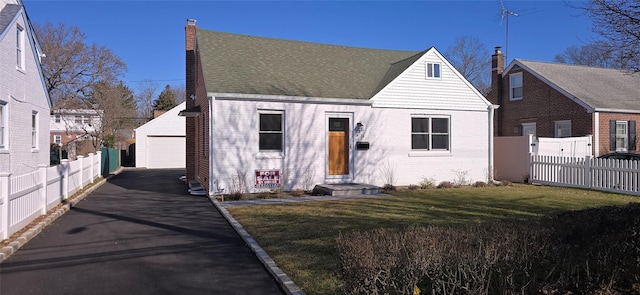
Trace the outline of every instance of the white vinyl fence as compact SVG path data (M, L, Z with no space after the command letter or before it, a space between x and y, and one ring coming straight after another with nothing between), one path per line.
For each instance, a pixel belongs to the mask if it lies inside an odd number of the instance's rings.
M640 177L639 162L630 160L602 159L588 157L568 157L550 156L532 155L530 163L530 182L547 185L585 188L611 192L635 195L640 195Z
M92 182L100 176L101 156L99 150L96 154L90 153L87 157L79 156L76 161L62 160L60 165L48 167L44 166L33 172L26 174L14 176L8 173L0 173L0 239L6 239L12 234L18 231L40 216Z

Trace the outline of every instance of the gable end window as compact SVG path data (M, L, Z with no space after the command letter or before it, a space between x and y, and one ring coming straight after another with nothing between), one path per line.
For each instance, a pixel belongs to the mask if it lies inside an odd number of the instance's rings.
M450 151L450 132L449 117L411 117L411 150L434 151Z
M25 39L24 34L24 30L21 26L17 26L16 35L16 55L17 59L16 60L17 64L16 64L18 69L23 70L24 70L25 66L24 65L24 41Z
M636 151L636 121L632 120L628 121L616 120L610 120L610 151L622 152L631 151Z
M426 78L430 79L435 78L440 78L441 76L441 64L437 63L427 63L426 66Z
M509 93L510 100L521 100L523 97L523 84L522 73L517 73L509 76L510 77L509 82L510 80L510 95Z
M259 115L259 151L276 151L283 152L283 147L284 132L283 129L283 112L261 112Z

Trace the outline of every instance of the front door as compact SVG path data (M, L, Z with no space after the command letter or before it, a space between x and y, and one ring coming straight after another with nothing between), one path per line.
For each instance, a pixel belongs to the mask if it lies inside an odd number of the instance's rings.
M349 118L329 118L328 147L328 173L330 176L345 175L349 174Z

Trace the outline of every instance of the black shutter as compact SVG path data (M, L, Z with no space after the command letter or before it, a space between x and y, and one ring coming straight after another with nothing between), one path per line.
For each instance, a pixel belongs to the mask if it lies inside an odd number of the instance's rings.
M631 151L635 151L636 149L636 122L633 120L629 121L628 120L628 125L629 131L628 129L629 135L628 133L629 146L628 150Z
M611 151L615 151L616 149L616 121L614 120L610 120L610 146L609 150Z

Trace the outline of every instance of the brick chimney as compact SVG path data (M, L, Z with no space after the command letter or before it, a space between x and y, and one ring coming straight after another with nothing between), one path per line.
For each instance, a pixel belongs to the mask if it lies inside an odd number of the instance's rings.
M185 67L186 79L185 87L186 97L186 109L190 109L195 106L195 102L194 98L196 93L196 76L195 39L197 27L195 19L187 19L187 24L185 27L186 69ZM186 117L186 163L186 177L187 181L196 179L196 131L195 129L196 125L195 118L191 117Z
M504 67L505 57L501 50L501 46L496 46L494 53L491 57L491 64L492 68L491 73L491 87L489 92L487 95L487 99L492 103L498 105L503 105L503 89L502 74L504 71ZM494 135L501 136L502 125L504 108L501 108L496 111L494 126Z

